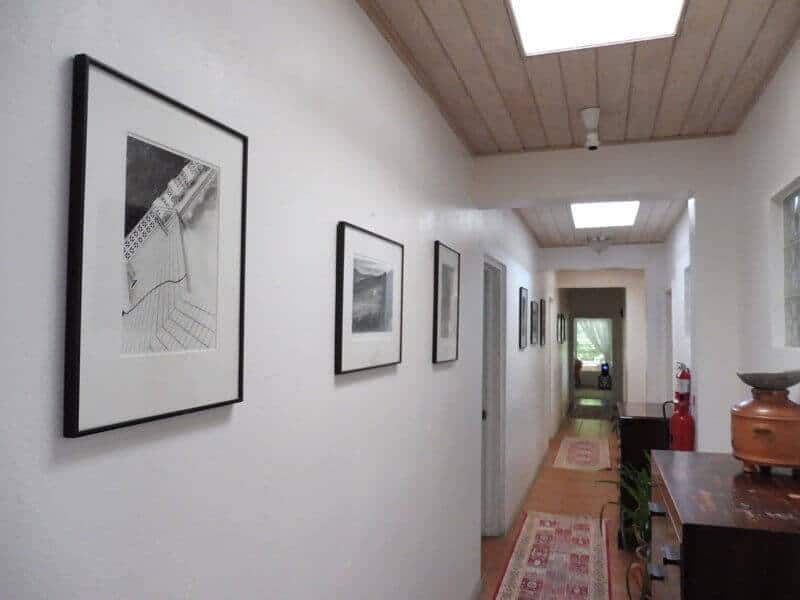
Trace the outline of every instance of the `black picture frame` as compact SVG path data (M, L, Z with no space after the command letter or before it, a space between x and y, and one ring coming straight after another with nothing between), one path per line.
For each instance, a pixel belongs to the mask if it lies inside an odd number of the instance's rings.
M335 323L334 374L339 375L364 371L400 364L402 360L403 320L404 270L404 245L392 239L345 221L340 221L337 225L336 268ZM343 312L345 291L344 287L345 269L346 234L348 229L357 231L387 243L399 247L400 253L399 331L397 360L347 369L343 367L343 331L344 317Z
M524 287L519 287L519 349L524 350L528 345L528 338L529 334L528 327L528 289Z
M538 307L539 309L538 301L534 299L530 301L530 344L533 346L538 346L539 342L539 324Z
M540 299L540 307L539 311L540 325L539 331L540 343L541 347L546 345L546 299Z
M433 307L432 352L432 363L437 364L458 361L460 326L460 302L461 280L461 254L447 245L437 240L434 244L434 284ZM457 299L456 304L455 337L455 355L451 358L439 358L440 345L438 344L439 336L439 322L440 314L439 305L441 292L440 287L441 274L440 271L440 264L443 251L455 254L457 263L457 286L456 291Z
M567 337L567 319L565 313L559 313L558 318L558 343L562 344L566 341Z
M64 410L63 435L68 439L243 402L245 271L248 140L246 135L156 90L85 54L77 54L73 60L73 87L72 91L71 144L68 231L64 375ZM129 86L238 139L242 145L240 260L239 288L238 367L237 397L179 410L174 410L89 428L80 428L80 413L81 333L82 318L84 311L82 293L84 273L83 257L85 232L84 228L86 204L87 163L90 79L90 69L97 69Z

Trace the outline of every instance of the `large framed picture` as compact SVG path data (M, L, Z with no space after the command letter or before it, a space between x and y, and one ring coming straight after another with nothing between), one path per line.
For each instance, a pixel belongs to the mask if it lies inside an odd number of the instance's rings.
M458 359L460 303L460 254L440 241L436 241L434 245L434 290L433 313L433 348L432 359L433 363L437 363L453 361Z
M337 229L336 309L335 324L335 375L397 364L402 360L403 265L405 248L400 243L345 222L339 222Z
M530 303L530 343L533 347L539 344L539 306L538 301L534 299Z
M525 349L528 344L528 292L527 288L521 287L519 289L519 349Z
M73 437L242 401L244 273L247 137L83 54L74 58L71 175L67 285L64 435Z

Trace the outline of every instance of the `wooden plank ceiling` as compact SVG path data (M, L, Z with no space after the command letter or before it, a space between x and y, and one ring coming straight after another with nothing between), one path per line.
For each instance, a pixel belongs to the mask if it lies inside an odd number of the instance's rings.
M586 135L578 111L591 105L601 107L600 134L603 144L734 133L795 39L800 25L800 0L687 0L678 35L672 38L530 57L521 56L506 0L357 0L422 86L428 91L455 132L475 155L582 146Z
M536 238L539 246L544 248L553 247L586 246L588 238L603 236L613 244L660 243L666 240L673 226L687 206L686 197L662 196L640 199L640 206L634 226L577 230L574 226L569 201L544 202L517 210Z

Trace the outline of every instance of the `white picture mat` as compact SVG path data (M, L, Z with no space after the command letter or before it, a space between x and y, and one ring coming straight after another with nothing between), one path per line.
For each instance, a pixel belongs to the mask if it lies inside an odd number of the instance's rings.
M79 430L85 430L236 399L239 387L239 354L241 239L243 152L242 140L91 65L89 73L89 84L85 186L79 404ZM121 355L121 302L125 268L122 253L125 206L126 146L129 132L154 141L183 155L193 156L219 167L219 233L217 350L167 354Z
M438 290L436 312L436 361L453 360L457 358L458 341L460 325L460 283L459 254L444 245L440 244L438 248L439 252L438 263ZM442 312L442 304L449 300L443 296L444 288L442 284L443 271L443 265L447 265L452 268L455 276L453 284L456 295L456 301L453 307L453 321L455 328L452 336L448 338L441 336L441 325L440 320Z
M341 370L345 371L398 362L400 358L402 295L402 267L403 251L401 246L376 237L352 227L345 227L343 274ZM392 308L391 330L386 332L352 334L353 294L353 271L354 259L356 255L364 256L390 265L394 270L392 290Z

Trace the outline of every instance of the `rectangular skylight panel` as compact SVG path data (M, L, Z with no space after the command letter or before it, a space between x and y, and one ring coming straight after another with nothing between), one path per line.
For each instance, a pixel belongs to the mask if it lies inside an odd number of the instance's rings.
M524 52L528 56L675 36L685 0L510 0Z
M639 208L640 201L622 201L618 202L572 203L571 210L574 224L576 229L616 227L631 226L635 223Z

